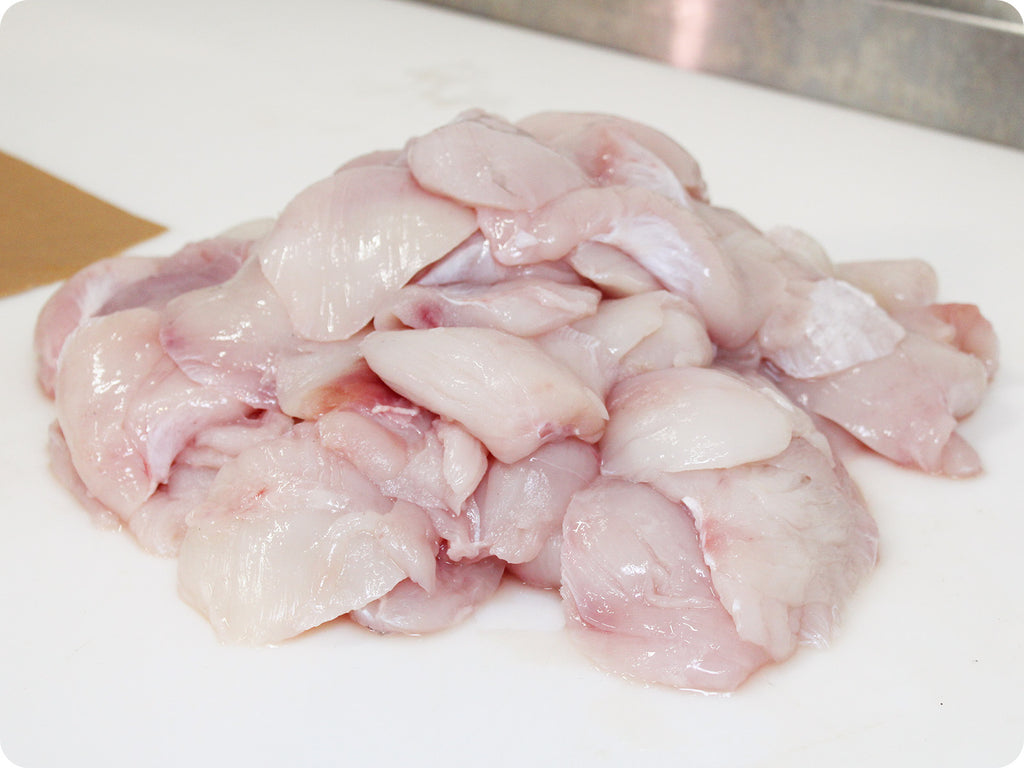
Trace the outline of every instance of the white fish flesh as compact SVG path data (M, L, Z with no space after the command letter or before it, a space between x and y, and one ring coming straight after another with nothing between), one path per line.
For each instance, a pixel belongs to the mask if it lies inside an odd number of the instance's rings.
M438 541L426 514L412 503L388 500L344 458L322 445L312 424L305 424L286 435L251 447L221 469L205 501L194 510L179 555L179 583L183 597L207 617L220 638L232 642L259 643L279 642L378 599L408 577L429 590L434 586Z
M694 156L658 129L608 114L546 112L515 122L475 109L396 148L363 153L300 192L270 221L185 246L167 258L116 257L88 267L55 291L36 326L37 378L57 409L48 444L55 476L103 527L126 528L147 551L177 558L179 591L226 643L277 643L341 618L377 633L425 634L465 621L510 578L561 596L570 633L600 667L646 683L704 692L732 692L760 669L789 659L801 645L823 646L876 560L880 533L843 461L842 431L900 465L953 478L982 472L981 458L958 428L980 406L1000 362L996 332L975 305L940 301L938 275L920 259L834 264L819 242L789 225L762 230L739 213L713 202Z
M585 650L605 668L645 682L669 684L679 688L706 691L731 691L770 659L762 647L743 639L715 591L691 516L683 506L670 501L649 486L602 478L574 496L565 517L562 556L562 588L570 628Z
M458 422L482 442L495 457L507 463L521 459L547 442L573 436L592 443L600 438L608 415L602 400L571 371L551 358L530 340L488 328L462 327L373 332L362 343L362 351L371 369L395 391L430 410Z
M365 326L386 300L422 268L436 261L476 231L474 211L455 202L428 193L416 184L408 170L398 167L371 165L345 169L307 188L289 203L269 233L253 246L266 278L281 298L298 336L328 342L347 338Z

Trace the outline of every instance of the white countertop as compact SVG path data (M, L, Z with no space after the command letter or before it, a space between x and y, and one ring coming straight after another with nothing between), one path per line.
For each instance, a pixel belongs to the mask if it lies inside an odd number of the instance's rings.
M170 229L136 251L159 254L249 219L275 214L292 195L358 153L398 145L474 106L517 119L544 108L614 112L651 124L680 140L701 162L714 202L737 209L759 225L794 224L820 239L834 259L924 257L938 268L942 299L978 303L1002 336L1003 365L988 401L963 428L988 469L977 481L928 478L867 456L852 465L879 522L882 537L880 566L852 601L833 648L801 651L791 662L763 672L732 697L701 697L627 683L599 672L569 645L556 597L508 587L467 624L432 638L378 638L342 622L274 649L220 648L208 626L175 596L174 563L144 555L126 535L98 530L46 473L45 431L53 409L34 387L30 343L35 314L51 288L0 300L0 358L7 367L8 416L0 447L0 743L11 761L28 766L336 765L372 761L384 765L485 765L890 766L1003 766L1018 754L1024 737L1024 614L1022 608L1024 509L1020 464L1024 414L1024 154L395 0L228 1L30 0L12 7L0 29L0 148Z

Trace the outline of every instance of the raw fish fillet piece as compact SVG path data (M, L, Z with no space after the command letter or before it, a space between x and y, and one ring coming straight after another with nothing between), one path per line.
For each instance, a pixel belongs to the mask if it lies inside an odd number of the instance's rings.
M116 529L121 528L121 519L88 491L75 466L59 423L56 419L50 426L48 431L47 452L49 460L49 467L55 478L64 486L89 514L94 523L103 528Z
M313 424L300 424L288 435L249 448L220 470L205 501L193 512L179 552L178 573L180 592L185 600L207 617L221 641L254 644L279 642L378 599L408 577L428 590L434 587L438 539L426 514L412 503L388 500L351 464L319 442Z
M532 279L576 285L583 285L583 281L570 264L559 261L520 265L504 265L493 258L490 244L480 232L476 232L439 260L420 272L410 282L414 284L424 286L443 286L457 284L467 284L481 286L494 286L506 281L522 279L527 280Z
M276 399L281 410L296 419L315 420L332 410L371 407L379 403L396 403L400 400L367 366L359 348L364 334L358 334L348 339L336 342L307 342L287 351L279 351L274 359Z
M538 558L549 544L557 548L561 538L562 523L568 503L575 492L589 485L599 475L599 457L594 447L580 441L571 439L544 445L528 456L510 465L494 460L476 490L474 497L479 512L480 538L486 551L510 564L528 563Z
M35 330L34 346L37 358L37 375L44 392L52 398L58 358L65 341L72 331L91 317L106 315L122 309L145 307L159 309L175 296L198 288L223 282L236 272L248 255L249 240L231 237L219 237L187 245L170 257L119 256L101 260L83 269L62 284L41 310Z
M780 225L771 228L764 232L764 237L781 250L785 263L785 267L792 277L812 280L830 277L837 277L836 269L822 245L809 234L792 226ZM738 216L735 212L727 211L726 215ZM706 212L711 210L711 205L702 209ZM753 229L752 225L747 224L748 228Z
M171 466L178 454L204 429L243 419L252 409L223 392L191 382L175 365L159 344L159 314L151 309L137 308L91 319L69 337L62 355L55 384L57 416L74 465L90 495L126 521L169 477Z
M668 135L612 114L544 112L517 122L473 109L401 146L360 155L297 194L277 216L185 247L165 259L120 256L87 268L58 288L39 316L34 339L39 383L57 407L48 445L53 472L100 524L125 528L151 553L177 556L180 593L227 643L277 643L344 615L379 633L432 633L467 618L509 576L563 596L570 631L603 668L641 681L709 692L733 691L761 666L788 658L800 644L824 645L850 595L876 562L878 531L838 456L847 433L897 463L954 478L981 472L980 457L955 430L980 404L1000 362L995 329L972 304L939 303L937 274L925 262L911 259L835 264L812 236L785 225L762 230L738 212L711 202L698 162Z
M524 337L537 336L591 315L597 310L602 295L595 288L532 278L519 278L492 285L479 285L471 283L453 283L442 286L407 285L398 294L393 304L374 318L374 327L379 330L466 326L491 328Z
M393 389L416 404L461 424L466 430L480 440L497 459L509 463L522 459L546 442L574 436L591 443L600 438L607 415L603 401L570 370L547 355L535 343L497 330L481 328L439 328L424 330L405 330L370 333L361 345L370 368Z
M664 287L691 301L702 314L713 342L728 347L739 347L753 336L782 291L782 278L773 264L724 251L713 231L694 211L645 188L636 185L577 189L532 212L480 211L480 229L490 241L495 259L508 265L560 260L587 240L610 245L627 254L651 274Z
M574 373L585 386L603 399L619 377L620 368L618 359L608 348L602 339L568 325L537 337L534 340L546 355L563 365Z
M425 509L443 511L458 517L463 505L476 488L487 467L487 454L480 442L458 425L437 417L429 412L407 402L394 405L378 404L364 411L338 409L327 413L315 423L322 443L351 463L388 498L407 501Z
M58 423L53 424L48 449L51 467L57 478L103 527L126 527L144 549L155 555L169 557L177 555L186 527L186 520L206 497L219 468L246 448L257 443L280 436L292 428L293 421L279 412L267 411L254 413L241 420L202 430L174 459L166 481L159 484L154 492L124 519L102 504L87 489L71 459L70 452Z
M931 473L959 477L975 475L982 470L977 453L955 432L958 422L975 410L987 389L988 375L984 362L951 346L914 333L909 333L893 353L828 376L803 380L775 373L779 387L798 403L812 412L833 421L870 448L893 461Z
M792 439L797 423L791 409L738 376L723 370L690 367L664 369L625 379L612 390L608 403L610 417L601 445L603 473L639 481L652 481L665 472L731 467L773 457L786 449Z
M97 314L103 315L126 309L141 307L159 309L176 296L205 287L221 283L233 276L248 258L252 242L249 238L225 235L188 244L170 257L158 260L159 264L152 274L142 279L126 284L108 298Z
M36 322L34 342L38 380L45 394L52 398L54 394L54 383L57 373L59 357L68 336L85 321L98 314L109 299L125 286L144 279L152 275L160 265L162 259L133 256L121 256L101 260L81 270L63 283L44 305Z
M795 281L790 283L788 299L769 315L759 332L759 341L764 357L791 377L806 379L826 376L890 354L905 336L905 329L878 305L871 296L840 280L825 278L813 282Z
M408 166L415 179L423 188L473 207L485 207L506 210L531 210L589 182L580 167L569 158L541 143L534 137L499 117L473 110L445 125L409 142L406 148Z
M668 497L686 505L692 512L716 594L733 618L740 637L763 648L774 661L790 657L799 641L819 645L828 641L843 604L876 563L878 530L853 482L830 454L802 438L796 438L785 451L773 458L730 468L666 473L651 482Z
M162 484L124 520L104 505L89 492L73 464L68 447L57 423L52 426L48 448L51 470L61 483L89 513L95 523L104 528L117 529L127 527L143 549L157 556L175 556L186 528L185 520L193 508L203 500L216 470L188 465L174 466L166 483Z
M661 288L660 283L650 273L621 250L611 245L593 241L587 241L579 244L566 258L566 262L582 277L590 281L600 288L605 295L612 298L618 298L657 291Z
M840 278L871 294L880 305L890 313L901 309L930 305L938 299L938 277L933 267L921 259L902 259L847 262L836 265L836 275Z
M452 560L475 559L485 555L480 537L479 516L470 498L487 469L488 454L482 444L458 424L436 416L403 399L392 404L382 402L368 408L336 410L326 414L316 424L323 443L351 462L387 497L412 502L426 511L446 548L445 556Z
M436 579L433 589L429 591L409 579L403 581L384 596L348 614L354 621L376 632L417 635L440 631L463 621L469 616L499 588L506 563L494 557L473 561L452 562L442 554L438 559Z
M673 174L677 182L693 200L706 200L707 187L696 160L672 138L649 126L614 115L591 113L541 112L523 119L516 124L545 143L574 158L596 183L607 184L636 179L638 175L650 177L663 166ZM653 172L635 173L638 156L655 168ZM637 150L638 146L657 159L657 164L652 163ZM673 182L661 181L661 187L674 187Z
M264 277L256 260L250 260L227 282L183 294L169 302L161 313L160 341L167 353L187 376L200 383L219 388L257 408L276 407L275 361L279 353L297 348L301 340L294 334L284 305Z
M537 588L553 590L559 589L561 585L561 566L562 538L560 534L546 540L539 554L532 559L522 563L509 563L506 571L526 584Z
M667 291L657 290L617 299L605 299L592 316L573 323L573 329L599 340L610 357L616 361L615 381L651 371L674 367L709 366L715 357L715 350L699 312L688 301Z
M361 330L400 288L420 270L441 258L477 230L473 210L422 190L403 167L369 165L345 169L307 188L289 203L268 234L254 245L254 252L267 279L282 300L297 334L320 342L342 340Z
M733 690L770 659L764 649L742 638L715 591L708 568L705 564L692 518L686 508L665 498L648 486L603 477L573 497L564 520L562 558L562 588L569 628L585 652L605 669L642 681L701 691L725 692Z
M277 410L270 409L253 411L242 419L210 427L196 434L192 441L177 455L173 468L182 465L218 470L245 450L259 443L280 437L290 431L294 424L291 418Z
M204 501L216 475L216 470L206 467L187 464L175 464L171 469L167 482L160 485L157 489L128 519L127 527L144 549L155 555L173 557L177 555L187 528L186 521L196 507Z
M981 313L977 305L960 303L938 303L897 311L894 316L910 331L918 333L934 341L948 345L977 359L983 364L990 382L999 368L1000 353L998 339L993 326Z
M171 466L168 479L129 517L127 527L145 549L161 556L176 556L187 528L186 522L196 508L206 499L219 468L249 447L281 436L291 429L293 421L278 411L257 411L240 420L221 425L212 426L200 432L177 456Z

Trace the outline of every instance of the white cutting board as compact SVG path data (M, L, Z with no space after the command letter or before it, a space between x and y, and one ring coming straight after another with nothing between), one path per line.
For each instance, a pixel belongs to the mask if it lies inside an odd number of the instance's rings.
M275 649L220 648L206 623L176 598L174 563L147 556L124 534L97 529L48 475L43 445L52 407L34 388L30 340L34 317L50 288L0 301L0 358L5 370L5 416L0 448L0 742L10 761L25 766L189 766L482 765L889 766L1003 766L1015 758L1024 739L1024 621L1020 543L1024 534L1024 299L1024 154L548 38L413 4L379 0L259 2L30 0L12 7L0 30L0 147L140 215L168 224L171 231L137 250L160 254L244 220L276 213L291 196L356 153L399 144L476 105L515 120L542 108L615 112L652 124L679 139L701 162L715 202L741 211L759 225L792 224L814 234L836 259L924 256L940 270L943 299L979 303L1002 335L1004 364L987 403L965 427L988 471L971 482L932 479L867 456L852 463L882 529L881 564L850 605L833 647L801 650L791 662L763 672L732 697L706 697L628 683L594 669L567 641L556 596L509 586L466 625L429 638L381 638L339 622Z

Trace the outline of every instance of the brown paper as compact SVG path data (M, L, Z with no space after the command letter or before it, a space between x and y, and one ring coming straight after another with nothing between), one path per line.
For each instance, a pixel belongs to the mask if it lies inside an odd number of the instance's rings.
M163 232L166 228L130 214L5 153L0 152L0 297L63 279L98 259L114 255L137 243Z

